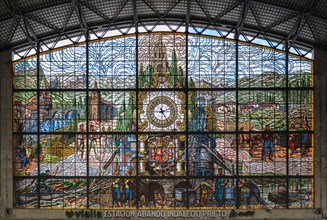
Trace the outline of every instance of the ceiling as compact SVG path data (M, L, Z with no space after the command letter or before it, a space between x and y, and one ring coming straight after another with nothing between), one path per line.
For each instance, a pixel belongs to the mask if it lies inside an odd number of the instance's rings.
M160 24L193 27L202 27L199 32L203 31L207 28L223 30L228 33L233 32L238 33L234 36L247 35L277 41L281 39L291 45L306 49L316 47L327 49L327 0L321 0L0 0L0 50L12 49L23 50L29 47L35 47L38 42L46 44L52 42L56 39L72 39L77 36L84 36L88 33L118 29L124 34L124 30L134 27L144 27L150 31L152 26Z

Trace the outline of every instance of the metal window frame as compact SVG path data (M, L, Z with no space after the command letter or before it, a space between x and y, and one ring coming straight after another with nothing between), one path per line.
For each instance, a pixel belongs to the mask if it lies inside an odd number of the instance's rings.
M41 89L39 80L40 66L40 57L43 53L40 47L40 43L37 44L37 89L13 89L13 97L16 92L26 92L31 91L36 92L37 96L38 120L38 128L37 132L13 132L13 135L37 135L38 139L38 149L40 146L40 135L45 134L51 135L78 134L80 132L41 132L39 124L40 123L39 112L40 112L39 97L40 92L45 91L58 91L63 92L67 91L76 92L86 92L87 100L89 100L89 91L108 91L112 92L117 91L130 91L136 93L136 112L138 116L138 93L144 91L177 91L184 92L186 96L186 108L188 108L188 92L193 91L236 91L236 122L239 122L238 110L239 100L238 95L240 91L265 91L276 90L285 91L286 95L286 131L271 131L270 133L286 133L287 137L291 133L289 129L289 92L293 90L304 90L313 92L315 87L305 87L295 88L289 87L288 81L289 71L289 56L292 56L289 50L290 47L287 40L285 40L285 63L286 83L285 87L253 88L240 88L238 84L239 58L239 44L240 46L239 36L240 32L236 29L234 43L235 41L236 63L235 67L236 75L236 83L235 88L212 88L208 89L198 88L188 88L188 41L190 33L187 31L190 25L187 18L186 23L186 33L172 32L169 34L180 34L186 36L186 56L185 60L186 66L185 78L186 83L184 88L180 89L145 89L139 88L138 81L138 56L136 64L136 83L135 88L129 89L99 89L95 90L89 87L89 43L94 41L89 39L90 31L86 29L86 39L85 43L86 47L86 89ZM189 130L188 121L188 114L186 114L186 130L179 132L142 132L138 131L132 132L96 132L96 134L109 134L116 135L120 134L127 135L135 135L136 139L142 134L168 134L172 135L177 134L184 134L187 136L186 140L187 164L189 163L188 154L188 137L195 134L235 134L237 143L236 154L239 155L239 138L238 134L260 134L264 131L252 132L239 132L238 123L236 125L235 131L212 131L198 132ZM287 191L286 208L289 208L289 183L290 179L299 178L310 178L314 180L314 171L312 171L313 175L307 175L289 176L289 155L288 151L289 147L287 142L286 159L286 175L279 176L275 175L269 178L281 178L286 179ZM50 177L56 179L75 179L82 178L87 180L87 189L88 191L91 179L112 179L116 176L104 177L106 176L89 176L89 140L86 143L86 151L87 159L86 163L87 169L87 176L74 176L68 177L64 176ZM139 188L139 181L143 179L179 179L184 178L187 182L191 179L201 179L201 176L192 176L188 174L188 165L186 176L175 176L171 177L155 176L141 176L137 175L134 177L137 181L137 192ZM226 178L235 179L237 183L243 178L256 179L262 179L268 177L263 175L257 176L244 176L239 174L239 169L236 169L236 175L226 176ZM238 183L236 186L236 208L240 208L240 189ZM89 130L89 111L87 107L86 112L86 135L93 134ZM144 34L138 32L138 28L136 28L136 33L132 34L136 40L136 54L138 54L138 38ZM14 176L14 180L27 179L35 179L35 177L30 177ZM139 150L139 142L136 141L136 154L138 164ZM38 198L38 208L41 208L40 201L40 187L37 188ZM40 181L40 162L38 162L38 172L37 181ZM87 193L87 208L90 208L89 199L89 190ZM138 197L136 195L136 208L139 208ZM138 24L137 15L134 15L135 24ZM213 179L218 177L212 174L208 179ZM237 168L239 164L239 156L236 157ZM189 209L189 202L184 209ZM240 21L240 26L242 26L243 17ZM138 117L136 117L136 122L138 127ZM188 4L188 18L189 16L189 6ZM123 38L130 35L122 35ZM231 39L224 39L220 37L219 39L229 40ZM126 179L123 175L121 178ZM313 134L313 130L309 133ZM132 1L135 5L135 0ZM313 185L311 190L314 190ZM163 32L166 34L169 32ZM255 46L253 43L251 46ZM304 59L300 57L298 59ZM202 37L201 33L199 36ZM277 49L272 49L278 51ZM137 172L138 174L138 165Z

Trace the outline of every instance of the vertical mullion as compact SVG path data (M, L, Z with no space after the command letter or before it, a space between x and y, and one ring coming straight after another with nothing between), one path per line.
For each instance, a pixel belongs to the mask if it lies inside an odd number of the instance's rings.
M139 125L138 117L139 111L138 113L139 103L139 98L138 100L139 94L139 90L138 63L139 62L138 51L139 36L138 29L138 24L137 22L135 29L136 27L136 39L135 50L136 70L136 81L135 99L136 119L136 143L136 187L136 208L139 208L139 164L139 132L138 134L139 129L138 125Z
M287 140L290 140L289 139L289 90L290 92L288 83L289 77L289 47L287 39L285 42L286 53L285 54L285 62L286 70L285 68L286 78L286 87L284 91L286 92L286 98L285 102L286 110L286 132ZM289 173L289 146L288 141L286 141L286 178L287 176L286 183L286 188L287 192L286 197L286 208L289 208L289 180L290 182Z
M40 193L40 180L41 182L40 173L40 153L42 152L38 152L40 151L40 107L39 103L40 83L39 77L40 73L40 42L38 42L37 45L37 91L36 95L37 101L37 147L38 151L37 155L37 168L38 166L37 177L38 177L36 181L37 181L37 190L38 203L37 205L39 209L41 205L40 198L41 200ZM51 63L51 60L50 61Z
M188 49L189 43L189 31L190 19L191 1L187 1L187 8L185 29L186 39L186 46L185 50L186 56L186 61L185 80L186 96L186 126L186 143L185 141L186 149L186 181L188 185L190 183L189 172L189 123L188 125L189 120L188 113L189 115L188 94L189 89L188 87L189 83L188 82L188 69L189 53ZM186 202L186 208L189 209L189 189L187 186L186 191L187 195Z
M90 184L89 167L89 106L90 108L89 103L89 30L87 30L86 33L86 76L86 128L87 126L86 131L87 135L86 136L86 169L87 187L87 208L89 208L89 188Z
M185 89L186 101L185 105L186 111L185 117L186 117L185 123L186 135L186 143L185 141L186 149L185 147L186 153L186 181L188 184L190 180L189 179L189 123L188 125L189 120L188 113L189 115L188 107L189 109L188 99L189 101L188 92L188 58L189 60L188 53L189 53L188 48L189 42L189 38L188 25L186 28L186 40L185 51L186 55L185 60L186 60L185 71L185 83L184 87ZM187 196L186 201L186 208L189 209L189 196ZM189 195L189 188L187 188L187 195Z
M239 132L238 124L239 120L238 109L239 97L238 92L239 94L238 81L239 61L239 42L238 37L235 42L235 51L236 55L235 56L236 60L235 65L235 71L236 85L235 83L236 91L236 123L235 127L236 131L235 135L236 147L236 191L236 208L239 208L240 204L240 200L239 181ZM238 36L238 30L234 31L236 32L235 35Z

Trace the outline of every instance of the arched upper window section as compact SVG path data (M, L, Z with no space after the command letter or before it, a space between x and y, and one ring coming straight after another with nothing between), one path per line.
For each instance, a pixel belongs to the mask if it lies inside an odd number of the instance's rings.
M229 32L221 30L213 29L208 28L206 29L199 27L190 27L187 32L185 26L169 25L171 26L163 25L157 25L152 27L153 26L138 27L138 33L161 32L173 32L195 34L199 34L203 36L209 36L234 40L236 36L234 32ZM312 50L308 50L293 46L292 45L288 46L286 45L286 41L277 37L273 40L265 38L266 37L260 35L255 37L251 35L242 34L239 35L238 40L241 42L246 42L267 47L269 47L283 51L288 51L288 52L298 56L310 59L313 59L313 54ZM48 41L50 43L43 43L40 45L39 52L46 52L46 51L71 45L85 42L86 40L85 35L77 36L76 37L66 38L61 37L57 39L53 39ZM121 36L121 35L136 34L135 28L122 28L124 29L111 30L99 31L93 30L89 32L89 40L99 40L107 38ZM31 56L37 54L37 47L32 47L24 51L18 50L14 50L13 60L17 60Z

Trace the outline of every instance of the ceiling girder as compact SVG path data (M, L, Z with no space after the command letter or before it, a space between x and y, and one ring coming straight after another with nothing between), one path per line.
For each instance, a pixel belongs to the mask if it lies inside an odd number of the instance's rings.
M249 11L251 2L253 0L244 0L243 8L241 16L239 18L236 29L237 31L236 33L239 35L241 32L243 28L245 21L247 15ZM238 37L240 36L235 36L236 39L240 38Z
M82 12L80 2L79 0L72 0L72 7L73 7L75 12L76 12L80 27L81 27L81 30L87 40L87 31L88 27Z
M27 19L23 13L21 11L14 0L7 0L6 2L8 6L11 10L12 15L14 19L18 24L19 27L21 28L29 42L33 47L37 47L36 46L38 39L34 31L30 25ZM23 21L24 25L23 27L21 24L21 20Z
M206 16L209 22L208 23L206 26L200 33L202 33L208 28L210 27L208 26L214 25L218 22L221 17L222 19L222 17L236 8L241 4L242 4L242 1L237 2L237 3L225 11L224 11L220 14L218 14L213 20L201 4L199 0L195 0L199 6L200 8Z
M295 41L299 35L301 31L306 23L305 15L306 16L310 16L312 11L316 5L318 1L316 0L311 0L313 1L308 1L301 14L299 14L299 15L296 22L294 24L287 38L288 41L291 42Z
M191 5L191 1L187 1L186 16L186 25L185 23L186 28L186 32L188 32L190 21L190 13Z
M244 33L254 33L250 36L259 37L267 36L267 39L272 36L289 41L289 46L293 43L306 46L315 45L322 46L327 49L327 43L323 38L326 28L323 24L323 20L327 21L322 12L327 4L322 0L308 0L301 10L292 7L292 4L287 4L287 0L283 3L282 1L274 2L274 0L222 0L216 3L222 5L224 9L211 10L211 5L215 4L216 0L179 0L171 1L127 0L116 0L111 4L104 0L90 1L78 0L65 0L59 3L58 2L51 4L49 0L44 0L45 4L35 5L35 11L41 11L35 17L33 14L33 5L29 3L27 11L24 5L16 0L5 0L6 7L11 18L6 17L7 20L11 19L15 25L12 25L12 31L7 31L6 38L1 40L0 45L0 49L9 48L27 43L35 46L37 42L42 42L46 39L49 39L50 35L59 36L70 39L72 32L85 34L88 31L99 34L98 30L105 32L115 28L125 35L133 26L137 29L143 25L149 31L153 30L157 24L165 24L173 31L181 25L185 25L188 31L188 27L201 27L197 33L202 33L209 28L214 29L223 36L219 28L229 33L234 32L244 35ZM50 12L51 7L55 7L59 12L61 7L72 7L62 15L66 17L63 26L59 28L53 19L57 16L50 15L47 19L41 19L47 15L46 10ZM268 12L271 7L275 9L280 9L281 13L276 15L274 19L269 21L263 19L267 19L261 15L264 10ZM97 15L91 24L86 17L91 11ZM103 1L105 7L112 7L112 14L104 13L101 2ZM27 37L22 43L22 37L16 37L15 27ZM242 14L232 19L225 15L233 13L234 11ZM141 8L146 6L149 8L146 11L151 13L144 14ZM183 8L180 16L173 8ZM250 16L249 12L254 19L246 19ZM312 35L307 34L306 31L311 31ZM286 28L279 30L280 25ZM71 18L76 15L76 20ZM138 7L141 1L142 6ZM161 6L165 8L163 12ZM303 5L302 2L297 5ZM127 8L125 4L129 4ZM251 40L251 38L245 40Z
M138 19L137 10L136 0L132 0L133 13L134 25L136 29L136 33L138 33L138 21L139 23Z

